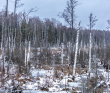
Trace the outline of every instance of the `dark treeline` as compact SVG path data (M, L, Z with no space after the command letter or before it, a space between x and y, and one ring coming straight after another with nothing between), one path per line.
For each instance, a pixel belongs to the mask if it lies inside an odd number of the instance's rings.
M38 17L29 17L24 13L19 13L18 15L14 16L13 13L8 15L8 18L4 17L4 12L0 12L0 40L2 43L2 37L3 35L2 31L6 30L6 39L7 41L9 36L10 37L10 41L13 41L15 38L16 46L18 46L21 44L19 43L24 43L26 41L31 41L31 44L33 47L48 46L46 47L50 46L59 45L62 43L64 43L65 46L68 43L66 42L71 42L73 37L73 40L75 40L71 43L75 44L76 40L76 35L77 27L72 31L70 30L72 29L63 25L58 21L55 19L46 19L43 21ZM104 43L104 37L107 45L109 45L110 41L110 37L109 36L110 32L109 31L93 30L92 31L93 35L92 42L93 40L93 45L96 45L102 47ZM84 45L85 43L86 47L89 42L89 30L87 29L80 29L79 44L83 43L82 44ZM8 28L6 28L5 29L6 23ZM74 33L72 36L72 32ZM7 20L6 22L4 21ZM105 33L105 37L104 35Z

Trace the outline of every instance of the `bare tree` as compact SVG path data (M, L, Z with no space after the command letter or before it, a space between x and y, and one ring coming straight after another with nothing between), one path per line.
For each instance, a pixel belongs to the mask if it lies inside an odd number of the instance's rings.
M110 27L110 19L108 20L107 21L107 22L109 26L107 28L109 31Z
M92 13L90 13L89 20L90 24L89 22L89 28L91 33L93 27L95 26L97 20L98 21L98 19L96 19L96 15L95 18Z
M22 0L15 0L14 5L14 17L16 14L16 9L19 7L23 6L25 4L20 4L18 3Z
M91 32L93 27L95 26L96 20L97 22L96 15L94 18L93 15L94 14L90 13L89 19L90 25L89 23L90 33L90 38L89 45L90 43L89 48L89 75L90 77L91 67L91 54L92 42L92 32Z
M8 10L8 0L6 0L6 10L5 15L7 18Z
M74 61L73 74L73 78L75 75L75 71L76 67L77 57L78 48L79 38L79 33L80 27L80 23L79 21L79 25L77 33L76 42L75 55Z
M76 15L75 15L75 9L78 4L78 1L75 0L69 0L69 1L67 1L67 6L66 9L64 9L63 13L61 13L59 14L60 17L64 18L65 21L67 22L70 26L71 27L71 31L72 31L72 37L73 37L74 23L75 22ZM74 41L72 40L72 41ZM73 39L73 38L72 38Z

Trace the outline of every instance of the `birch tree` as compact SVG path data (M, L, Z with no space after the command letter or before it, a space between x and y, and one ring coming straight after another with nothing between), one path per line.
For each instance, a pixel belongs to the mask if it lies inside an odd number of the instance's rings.
M14 5L14 15L15 17L17 8L23 6L25 4L20 4L18 3L22 0L15 0Z
M89 75L90 77L91 67L91 54L92 42L92 32L91 32L93 27L95 26L96 20L97 22L96 15L94 18L93 15L94 14L90 13L89 20L90 23L89 24L90 33L89 46Z
M76 67L77 57L78 48L79 38L79 33L80 27L80 23L79 21L79 26L77 32L76 42L75 55L74 61L73 72L73 78L75 75L75 71Z
M71 53L70 48L70 44L72 43L68 42L68 64L70 64L70 53L71 55L70 51Z
M6 10L5 15L7 18L8 12L8 0L6 0Z
M64 47L63 42L61 45L61 63L63 67L63 59L64 61L63 57L64 53L63 54L64 49L63 51Z
M73 37L74 23L76 18L76 15L75 15L75 9L78 4L78 1L75 0L69 0L67 1L67 6L66 9L64 9L63 13L59 14L59 16L61 16L62 18L64 18L65 21L69 24L69 26L71 27L71 31L72 31L72 37ZM74 41L72 40L72 41ZM73 39L73 38L72 38Z

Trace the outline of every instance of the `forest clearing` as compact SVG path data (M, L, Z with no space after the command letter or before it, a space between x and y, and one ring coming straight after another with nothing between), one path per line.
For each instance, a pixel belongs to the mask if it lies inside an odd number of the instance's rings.
M44 20L40 19L40 16L30 16L31 13L38 11L37 7L31 8L28 12L24 11L18 12L16 11L21 7L23 7L22 0L13 0L13 1L14 11L9 11L11 10L10 5L11 0L5 0L5 7L0 12L0 93L110 93L110 30L109 32L110 24L110 19L107 20L108 25L107 30L94 29L96 24L99 19L89 10L90 14L88 16L88 23L87 28L84 28L82 21L78 21L75 23L77 17L75 13L77 6L80 6L78 0L67 0L65 8L63 12L59 12L57 16L64 19L64 20L68 25L63 24L55 18L45 18Z
M72 75L73 73L73 63L68 64L69 60L67 49L60 47L61 48L57 48L53 47L55 48L44 49L46 48L37 48L37 55L34 55L33 51L35 51L35 49L31 50L29 54L30 55L27 59L31 59L30 60L26 62L25 66L21 66L21 73L20 73L18 68L19 68L17 64L14 64L10 63L9 66L9 70L7 70L8 64L8 63L5 58L4 67L4 77L2 77L2 72L0 73L1 75L1 92L3 91L7 91L7 93L11 92L14 86L16 90L14 91L20 91L20 90L24 93L32 92L33 93L42 93L42 91L45 93L51 92L60 93L72 93L70 92L77 93L86 93L90 92L95 93L97 90L98 92L99 93L105 93L110 90L109 85L110 87L110 80L109 82L110 77L110 73L109 75L110 70L106 70L109 68L105 67L104 68L104 63L98 58L97 58L93 55L91 67L91 68L92 69L89 77L89 73L88 71L89 67L89 63L87 62L83 62L86 64L81 66L81 62L77 62L75 75L74 79ZM1 58L1 66L3 66L3 61ZM63 64L59 64L62 60ZM45 53L45 52L49 54L46 56ZM26 54L24 54L28 57L28 53ZM56 55L60 55L58 56L56 58ZM61 49L62 50L64 51L62 53ZM46 58L45 60L42 58ZM37 64L36 62L35 60L37 60ZM49 57L50 58L48 58L45 57ZM49 60L47 61L46 61L47 59ZM40 63L38 62L41 61ZM104 91L106 92L101 92Z

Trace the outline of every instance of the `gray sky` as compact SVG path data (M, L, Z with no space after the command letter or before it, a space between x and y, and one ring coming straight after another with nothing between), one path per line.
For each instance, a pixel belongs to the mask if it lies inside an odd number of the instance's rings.
M97 29L106 29L107 25L108 27L107 21L110 17L110 11L109 13L110 5L110 0L78 0L79 4L81 4L76 7L76 13L77 17L76 22L76 27L77 25L77 24L81 19L82 27L87 28L88 28L87 25L89 24L89 20L88 18L90 13L92 12L94 16L96 16L98 20L94 28ZM21 3L24 3L24 6L18 9L17 11L25 11L23 10L27 11L31 8L36 6L38 7L38 11L36 13L32 13L31 16L35 15L36 16L40 16L38 17L42 19L49 18L55 18L59 21L63 23L61 24L67 25L62 18L60 18L57 16L59 12L63 12L64 8L65 10L67 0L21 0ZM9 11L13 11L13 8L14 4L15 3L11 2L15 0L9 0ZM5 9L5 3L6 3L5 1L7 0L0 0L0 9L1 11L4 7Z

